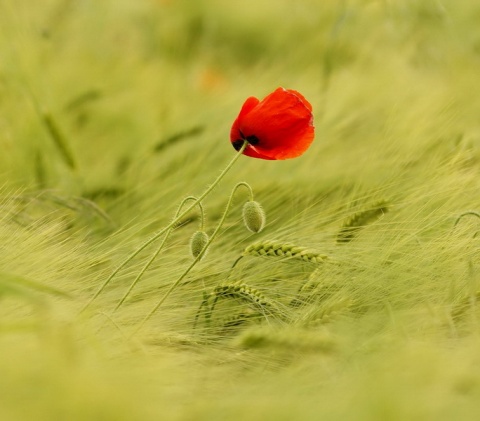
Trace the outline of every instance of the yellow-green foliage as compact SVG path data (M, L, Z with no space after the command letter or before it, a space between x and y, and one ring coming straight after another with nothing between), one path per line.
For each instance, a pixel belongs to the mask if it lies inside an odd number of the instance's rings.
M480 3L475 0L241 0L1 0L0 11L0 421L89 420L473 420L480 419L479 201L480 129ZM242 156L203 203L205 214L196 207L175 224L157 258L142 272L163 241L162 236L128 261L92 302L92 297L121 263L171 221L183 197L201 195L236 153L229 142L229 129L247 96L264 97L279 86L299 90L312 104L317 138L302 158L271 162ZM192 261L188 241L198 229L211 239L234 185L247 182L269 219L264 228L259 218L253 233L244 229L240 207L251 198L240 190L232 202L232 208L205 257L183 276ZM177 279L180 285L166 294Z

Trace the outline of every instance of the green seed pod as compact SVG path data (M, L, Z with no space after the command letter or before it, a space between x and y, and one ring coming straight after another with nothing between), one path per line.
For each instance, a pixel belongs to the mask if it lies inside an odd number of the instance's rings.
M244 204L243 210L243 218L245 226L252 232L256 233L261 232L264 227L266 218L265 213L263 209L259 203L255 201L249 201Z
M202 251L209 240L209 238L207 234L203 231L196 231L192 236L190 242L190 250L193 257L196 258L201 252ZM205 256L206 252L205 250L204 256L203 254L202 258Z

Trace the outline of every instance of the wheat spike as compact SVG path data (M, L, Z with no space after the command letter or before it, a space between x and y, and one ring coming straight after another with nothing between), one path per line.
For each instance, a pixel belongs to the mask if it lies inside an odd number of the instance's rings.
M269 300L258 290L240 281L221 284L214 288L212 295L215 300L212 306L212 311L218 299L224 299L228 298L237 299L258 308L265 309L274 307L273 303Z
M388 204L385 200L381 200L369 206L369 208L355 213L345 220L337 236L337 242L342 243L347 243L354 239L359 230L363 227L378 220L382 216L389 210Z
M215 323L215 327L223 331L228 331L246 324L252 320L258 319L263 317L264 315L251 309L246 309L246 311L243 311L237 314L232 315L225 317L221 319Z
M341 297L330 298L325 302L317 309L312 313L307 315L303 321L303 325L311 327L328 323L339 316L346 313L351 310L356 303L352 298L345 296L339 296Z
M196 314L194 322L194 327L196 326L203 308L206 325L210 325L212 318L213 312L219 300L235 300L248 305L251 308L243 310L240 314L228 316L215 323L217 328L221 326L227 328L245 323L252 318L266 317L267 313L272 316L282 319L284 318L276 304L271 300L266 297L257 289L248 285L241 281L223 283L215 287L210 293L203 292L203 300Z
M271 241L263 241L252 244L245 248L243 255L266 257L276 257L297 259L313 263L322 263L329 257L314 250L288 243L273 240Z

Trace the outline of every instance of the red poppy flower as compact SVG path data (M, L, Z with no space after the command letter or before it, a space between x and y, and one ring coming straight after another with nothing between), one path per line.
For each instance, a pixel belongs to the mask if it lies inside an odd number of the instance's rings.
M239 151L245 140L249 143L242 154L252 157L269 160L283 160L298 157L306 151L314 139L314 132L312 106L298 91L279 88L261 101L254 97L247 98L231 129L230 138L234 148Z

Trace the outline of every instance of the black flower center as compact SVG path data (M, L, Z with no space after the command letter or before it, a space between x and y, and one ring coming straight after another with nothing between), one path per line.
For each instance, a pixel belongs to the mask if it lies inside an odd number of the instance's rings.
M241 139L235 140L232 144L235 150L239 151L242 145L243 145L244 141L246 141L251 145L255 145L259 143L261 141L254 135L246 136L241 132L243 131L239 131L240 133Z
M239 139L234 141L233 140L232 144L235 150L238 151L240 150L244 142L244 140L243 139Z
M249 144L254 145L258 144L259 143L259 139L254 135L252 135L245 138L245 139Z

